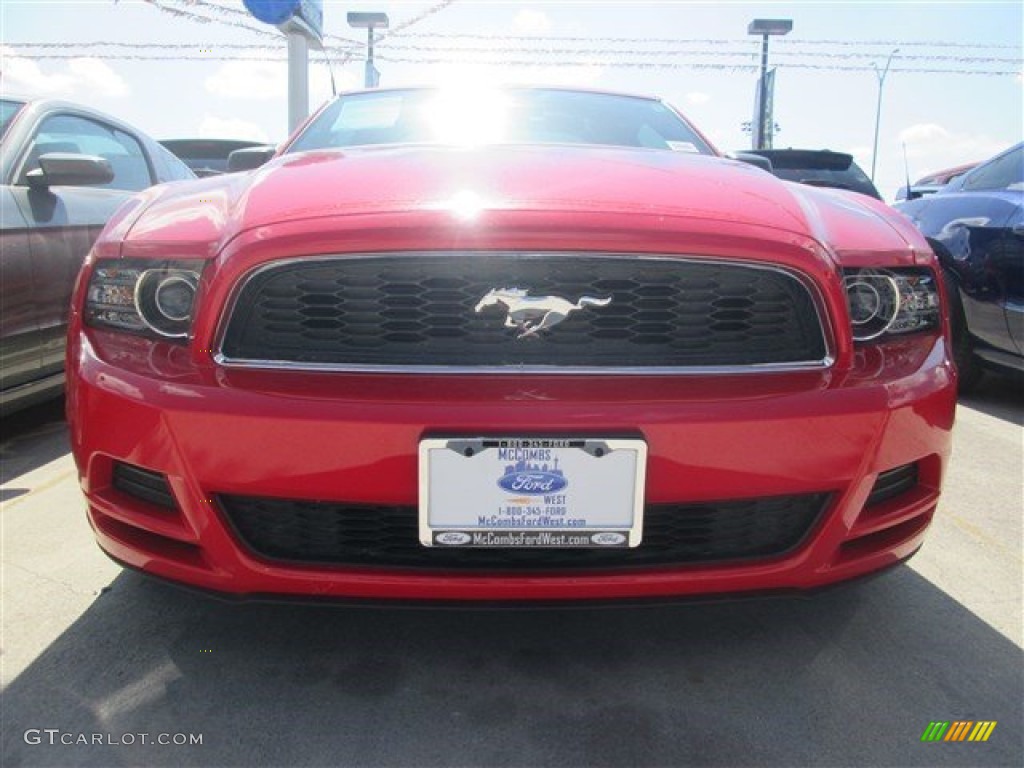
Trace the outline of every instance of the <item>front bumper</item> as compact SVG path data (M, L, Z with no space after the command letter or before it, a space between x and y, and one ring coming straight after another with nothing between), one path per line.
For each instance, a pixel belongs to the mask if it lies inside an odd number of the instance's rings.
M420 376L241 371L195 366L187 350L168 343L79 328L70 337L68 406L73 448L97 541L113 558L154 575L204 589L230 594L449 601L600 600L808 590L873 572L909 557L921 544L935 509L949 449L955 400L955 382L942 336L922 335L860 350L852 370L713 377L520 377ZM774 557L733 561L539 571L362 567L286 562L253 554L228 525L218 501L220 495L414 507L418 496L417 447L421 438L434 435L640 435L648 445L646 504L724 501L828 493L828 507L797 547ZM113 486L113 468L118 461L166 476L176 509L171 512ZM894 496L868 505L881 475L914 464L916 483Z

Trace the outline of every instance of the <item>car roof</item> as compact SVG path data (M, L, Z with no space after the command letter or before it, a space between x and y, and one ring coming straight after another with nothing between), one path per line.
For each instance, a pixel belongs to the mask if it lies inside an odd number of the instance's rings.
M977 161L956 166L933 172L921 177L913 186L932 184L940 185L948 182L949 178L963 174L981 164L980 161Z
M133 133L145 132L122 119L100 110L91 107L81 103L68 100L44 97L28 98L10 96L6 94L2 97L6 100L25 102L21 114L36 114L54 111L71 111L90 116L102 121L114 124Z

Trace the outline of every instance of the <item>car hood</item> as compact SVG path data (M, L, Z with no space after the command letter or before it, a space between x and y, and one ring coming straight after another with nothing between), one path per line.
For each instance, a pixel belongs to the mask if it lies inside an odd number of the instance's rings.
M155 242L187 241L215 252L240 232L282 223L338 217L449 211L456 219L491 210L613 214L635 217L638 226L655 220L673 220L678 228L756 226L761 237L784 240L795 235L811 237L831 250L906 250L916 237L910 224L878 202L854 193L806 187L781 180L751 165L722 158L656 150L568 146L505 146L468 149L432 146L401 147L307 152L279 157L257 171L168 186L153 194L120 224L124 241Z

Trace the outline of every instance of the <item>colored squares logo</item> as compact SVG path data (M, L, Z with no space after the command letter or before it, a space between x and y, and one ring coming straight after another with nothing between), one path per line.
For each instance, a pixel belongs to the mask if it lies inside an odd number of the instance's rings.
M932 721L926 728L921 737L921 742L961 742L965 741L976 742L988 741L998 721Z

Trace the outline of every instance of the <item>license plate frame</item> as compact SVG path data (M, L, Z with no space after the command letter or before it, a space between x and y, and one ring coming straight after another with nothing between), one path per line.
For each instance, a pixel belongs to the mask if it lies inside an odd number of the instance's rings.
M422 546L442 548L635 548L642 542L647 453L646 441L634 438L551 437L500 437L425 438L419 442L419 539Z

